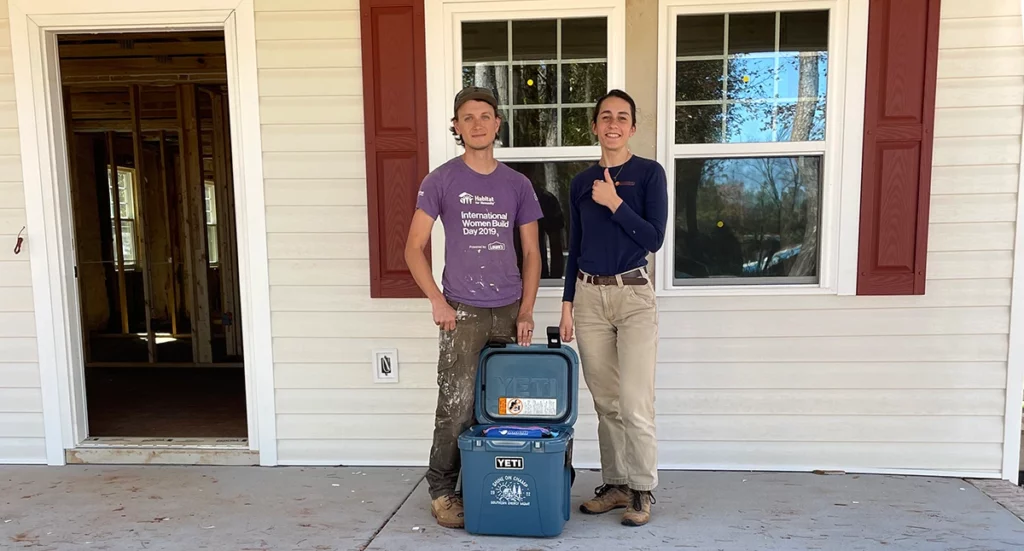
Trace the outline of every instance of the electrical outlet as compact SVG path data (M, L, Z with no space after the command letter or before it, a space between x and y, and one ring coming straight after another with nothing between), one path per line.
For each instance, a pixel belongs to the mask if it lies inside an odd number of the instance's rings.
M397 349L379 349L373 351L373 361L374 379L375 383L397 383L399 379L398 376L398 358Z

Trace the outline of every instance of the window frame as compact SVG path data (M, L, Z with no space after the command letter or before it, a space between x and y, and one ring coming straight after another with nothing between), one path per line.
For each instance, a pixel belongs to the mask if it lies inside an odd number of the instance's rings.
M219 233L219 226L218 205L216 193L217 190L215 181L211 179L204 179L204 212L206 203L210 203L210 216L204 217L205 228L207 237L207 252L208 266L211 268L218 268L220 264ZM217 253L216 260L210 255L211 241L214 246ZM210 235L211 227L213 230L213 240L210 239ZM212 224L210 217L211 215L213 219Z
M585 7L572 0L484 0L426 0L427 74L444 74L444 79L428 79L428 102L430 169L432 170L463 152L463 148L458 146L449 132L453 97L462 86L462 37L459 31L463 22L600 17L607 18L607 88L625 88L625 0L590 0ZM527 147L496 147L495 156L499 161L512 163L533 162L597 161L601 154L599 145L587 146ZM442 224L435 224L431 236L432 271L436 281L440 286L444 268L444 230ZM563 280L541 280L538 298L561 298L563 290Z
M668 186L668 223L663 247L655 255L655 284L658 295L663 297L856 294L857 258L862 147L867 48L868 0L767 0L757 3L739 0L660 0L659 26L658 123L657 137L658 159L666 171ZM830 10L828 43L829 59L826 100L825 141L808 147L808 142L793 142L677 145L675 139L676 20L678 16L814 10ZM822 185L820 192L818 283L698 284L676 285L674 277L675 225L675 160L681 158L712 157L784 156L796 154L822 155Z
M123 236L125 219L130 221L133 256L132 260L124 259L123 265L125 273L138 270L139 252L139 234L140 230L138 222L137 171L134 167L117 166L117 175L112 183L110 176L112 168L108 163L106 167L107 173L108 194L110 201L110 222L112 230L113 245L120 244L123 251ZM120 200L120 177L121 173L129 175L128 189L130 194L130 202L131 216L127 219L121 216L121 236L115 236L117 224L113 210L115 208L119 208ZM114 250L114 265L115 273L118 269L117 251Z

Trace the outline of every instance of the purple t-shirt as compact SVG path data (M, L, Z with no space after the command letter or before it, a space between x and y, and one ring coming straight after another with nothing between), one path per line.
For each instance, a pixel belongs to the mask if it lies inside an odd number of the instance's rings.
M423 178L416 206L434 219L440 217L445 233L445 266L442 281L445 296L454 301L481 308L506 307L522 297L522 282L513 240L518 227L542 218L541 207L530 180L501 162L489 176L478 173L467 166L461 157L455 157Z

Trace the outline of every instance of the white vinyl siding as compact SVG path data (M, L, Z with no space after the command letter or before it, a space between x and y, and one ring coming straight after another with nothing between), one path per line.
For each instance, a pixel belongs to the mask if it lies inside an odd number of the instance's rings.
M663 467L955 471L998 475L1001 465L1012 258L1024 91L1024 41L1021 37L1019 2L944 1L926 296L897 297L801 296L662 298L658 374L658 427L660 463ZM357 2L257 1L257 39L266 180L279 458L289 464L426 464L436 398L436 332L426 300L370 299ZM596 422L590 395L582 386L576 464L597 465ZM398 348L400 384L375 386L369 359L373 348ZM538 327L558 324L559 302L541 298L535 315Z
M377 413L399 413L402 388L430 389L415 384L417 374L433 370L435 343L430 337L429 306L422 300L369 299L369 254L358 1L326 2L319 0L256 0L257 55L265 182L279 456L281 463L373 463L424 464L428 450L418 442L379 442L353 433L364 420L329 408L311 409L301 405L306 396L313 404L325 388L348 389L378 402ZM402 382L387 389L372 386L371 351L374 347L399 347ZM335 428L314 436L296 428L310 412L314 424Z
M29 258L29 242L25 239L20 255L13 252L18 234L26 224L25 197L22 177L11 51L7 1L0 0L0 108L0 463L45 463L44 428L35 326L33 294Z

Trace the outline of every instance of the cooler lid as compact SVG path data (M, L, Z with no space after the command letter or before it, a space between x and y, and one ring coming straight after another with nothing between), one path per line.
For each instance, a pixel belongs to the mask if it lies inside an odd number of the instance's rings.
M579 377L579 361L575 350L560 343L557 327L548 329L548 343L524 347L514 344L489 346L481 352L477 379L475 411L477 422L481 424L572 426L577 420Z

